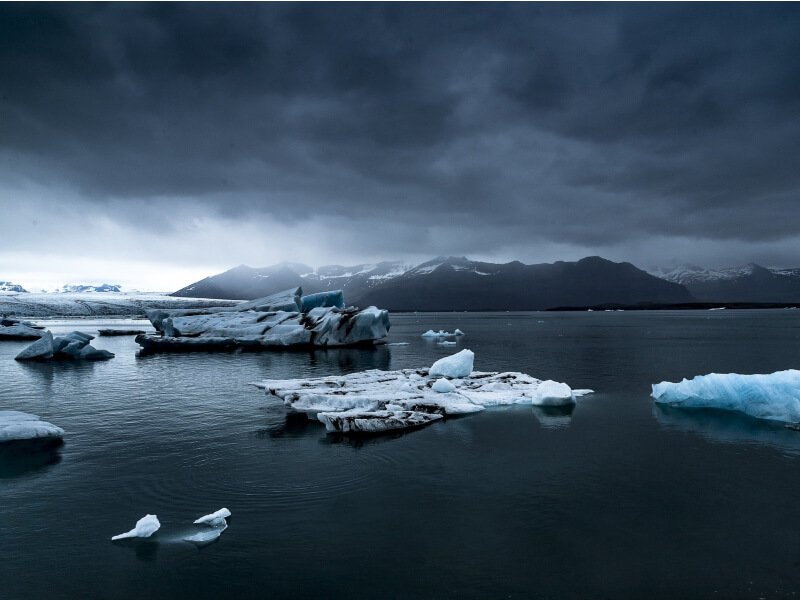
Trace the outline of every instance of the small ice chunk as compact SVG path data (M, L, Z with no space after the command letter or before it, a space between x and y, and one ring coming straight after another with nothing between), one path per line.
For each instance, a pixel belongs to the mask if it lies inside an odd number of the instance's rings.
M454 341L450 341L444 340L439 342L438 341L438 345L447 346L454 346L458 344Z
M422 337L433 338L453 337L464 335L458 328L453 332L447 332L441 329L437 332L431 329L422 334Z
M131 538L148 538L160 528L160 523L156 515L147 514L136 522L135 528L125 533L111 537L112 541L117 540Z
M432 386L433 391L440 393L445 393L454 392L456 388L455 387L452 382L445 378L441 378L434 382Z
M225 525L226 523L225 519L231 516L230 510L226 508L221 508L215 512L201 517L194 521L194 524L205 524L214 527Z
M575 399L570 386L565 383L558 382L550 380L546 380L541 382L532 398L532 404L536 406L561 406L575 404Z
M474 354L471 350L465 349L455 354L438 360L430 367L429 376L441 376L453 378L460 378L469 376L473 369Z

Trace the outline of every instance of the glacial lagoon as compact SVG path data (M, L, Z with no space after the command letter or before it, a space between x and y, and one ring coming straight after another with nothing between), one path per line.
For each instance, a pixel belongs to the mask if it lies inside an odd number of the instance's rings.
M223 597L418 598L474 597L753 598L793 597L800 589L800 479L800 432L732 413L658 407L650 396L651 384L712 372L766 373L799 367L800 316L796 310L577 313L485 313L391 314L390 344L374 348L231 354L160 354L139 358L133 337L98 337L91 343L117 355L104 363L18 363L12 359L29 341L0 342L0 408L37 414L66 430L64 446L32 453L0 451L0 509L3 598L80 597L218 598ZM417 431L370 438L351 438L326 434L325 427L271 400L251 382L423 367L464 348L474 350L477 371L516 371L595 390L570 410L520 406L491 408L473 415L443 419ZM183 540L195 531L191 521L224 505L233 513L221 538L202 548ZM42 320L54 334L110 328L149 329L146 320ZM120 544L109 540L148 513L157 514L162 528L151 538ZM445 347L421 333L459 328L466 334Z

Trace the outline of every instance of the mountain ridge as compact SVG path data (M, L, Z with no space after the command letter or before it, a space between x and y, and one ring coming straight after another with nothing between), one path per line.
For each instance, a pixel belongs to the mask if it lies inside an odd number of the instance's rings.
M596 256L573 262L562 261L526 265L518 261L499 263L473 261L465 257L441 256L411 267L398 261L359 264L351 267L329 265L307 272L298 272L311 267L291 268L285 263L262 268L253 268L242 265L191 284L175 292L173 296L240 299L249 300L289 288L302 286L305 293L342 289L349 304L366 306L372 304L392 310L526 310L605 303L667 302L690 302L693 296L682 285L660 279L626 262L618 263Z

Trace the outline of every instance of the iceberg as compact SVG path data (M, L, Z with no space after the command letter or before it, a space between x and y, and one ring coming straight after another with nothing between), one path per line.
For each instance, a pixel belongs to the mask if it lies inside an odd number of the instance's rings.
M254 384L291 409L323 423L329 432L372 433L423 426L444 417L480 412L487 407L519 404L540 407L574 406L576 396L590 394L592 390L573 390L566 384L550 381L543 381L522 373L512 372L471 372L473 353L466 350L433 364L445 361L446 370L460 375L454 377L428 369L409 369L393 371L372 370L344 375L304 379L269 380Z
M131 538L148 538L160 528L160 523L156 515L147 514L136 522L134 528L127 532L122 534L116 535L111 538L112 541Z
M37 415L16 411L5 410L0 412L0 443L40 439L62 440L64 433L63 429L43 420Z
M43 327L34 324L28 321L23 321L13 318L5 317L0 320L0 340L7 339L17 340L36 339L40 338L43 333Z
M98 350L88 343L95 337L82 332L74 331L66 335L54 338L49 331L44 331L38 340L24 349L14 358L19 361L36 360L40 361L53 359L62 360L77 360L96 361L114 358L114 354L105 350Z
M471 373L473 368L474 354L471 350L465 349L453 355L438 360L430 367L430 375L436 375L454 378L466 377Z
M743 375L734 373L726 374L710 373L676 383L666 381L652 385L652 396L656 403L681 408L711 408L741 412L755 418L792 423L800 422L800 370L786 370L768 374Z
M362 309L344 306L342 291L326 292L302 297L301 287L271 296L221 310L208 309L188 311L149 311L148 317L159 335L138 335L135 339L145 353L202 350L254 350L309 346L324 347L370 344L387 337L390 326L388 312L372 306Z

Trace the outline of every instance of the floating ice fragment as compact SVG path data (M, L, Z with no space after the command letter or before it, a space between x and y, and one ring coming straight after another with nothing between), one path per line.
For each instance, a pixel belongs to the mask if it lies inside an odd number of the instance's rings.
M786 370L767 374L744 375L735 373L725 374L712 373L676 383L666 381L652 385L652 395L656 403L685 408L712 408L742 412L752 417L793 423L800 422L800 370Z
M117 540L131 538L148 538L160 528L160 523L156 515L147 514L136 522L135 528L125 533L111 537L112 541Z
M0 411L0 443L28 440L45 438L56 439L61 439L64 434L63 429L45 421L41 420L39 416L17 411Z
M566 384L549 380L545 380L539 385L533 398L532 404L536 406L561 406L575 404L575 399L571 388Z
M422 337L433 338L450 337L461 336L465 334L462 331L458 329L451 333L440 329L438 332L431 329L422 334Z
M205 524L213 527L225 525L226 523L225 519L231 516L230 510L226 508L221 508L215 512L201 517L194 521L194 524Z
M442 376L454 378L466 377L471 373L473 368L474 354L471 350L465 349L455 354L438 360L430 367L429 374L432 376Z

